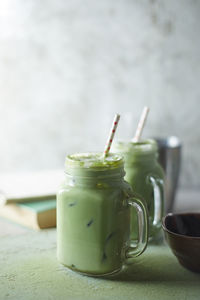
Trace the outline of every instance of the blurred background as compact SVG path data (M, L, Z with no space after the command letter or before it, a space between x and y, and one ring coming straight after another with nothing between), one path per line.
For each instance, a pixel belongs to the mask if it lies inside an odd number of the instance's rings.
M73 0L47 0L0 0L0 136L1 140L0 155L0 173L32 171L63 168L66 153L81 151L103 151L111 124L115 113L121 113L121 118L116 138L121 139L128 139L133 137L143 106L148 104L150 112L144 132L144 137L177 135L183 144L182 168L180 184L184 188L199 189L200 167L199 151L200 143L199 125L200 115L200 90L199 86L200 72L200 41L199 37L200 27L200 0L167 0L113 0L109 1Z

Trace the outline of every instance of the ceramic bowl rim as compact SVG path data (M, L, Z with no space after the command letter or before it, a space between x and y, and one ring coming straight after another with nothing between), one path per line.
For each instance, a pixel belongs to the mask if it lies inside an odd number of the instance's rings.
M167 228L165 223L167 218L170 217L178 216L191 215L189 214L198 215L200 218L200 211L199 213L197 212L198 213L190 212L187 212L183 213L169 213L165 216L162 219L162 227L164 231L172 235L182 238L190 240L199 240L200 242L200 235L199 237L193 236L183 235L185 234L179 234L172 231Z

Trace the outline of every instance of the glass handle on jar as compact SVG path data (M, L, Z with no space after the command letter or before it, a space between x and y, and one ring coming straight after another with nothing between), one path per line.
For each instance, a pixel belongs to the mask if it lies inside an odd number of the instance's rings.
M154 198L154 208L153 225L156 226L160 226L161 224L163 213L163 181L160 179L158 179L152 175L149 176L149 181L151 184L153 188Z
M136 209L138 218L137 217L138 223L138 241L136 245L134 240L130 240L130 248L129 246L125 253L126 259L126 263L132 263L132 258L134 258L138 256L143 253L146 248L148 241L148 216L146 207L140 199L133 197L132 197L128 200L128 204Z

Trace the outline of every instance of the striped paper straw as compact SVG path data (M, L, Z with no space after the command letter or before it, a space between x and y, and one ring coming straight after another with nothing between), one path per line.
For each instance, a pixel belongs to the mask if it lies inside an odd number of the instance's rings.
M108 154L111 147L112 142L117 128L120 117L119 113L118 115L117 113L114 118L110 133L107 142L104 152L104 158L107 157Z
M149 109L149 107L145 106L141 115L138 125L134 138L132 140L133 142L137 142L139 141L142 134L143 129L148 115Z

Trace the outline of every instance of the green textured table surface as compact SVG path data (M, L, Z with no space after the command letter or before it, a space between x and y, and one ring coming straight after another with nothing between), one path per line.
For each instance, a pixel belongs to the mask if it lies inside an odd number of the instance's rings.
M0 299L18 299L22 300L37 299L82 299L113 299L117 300L134 299L142 300L161 299L182 299L200 299L200 274L193 273L181 267L166 245L150 245L144 254L136 259L134 265L130 267L127 271L116 278L108 279L98 279L80 275L68 270L59 264L56 259L56 231L54 229L46 231L38 232L27 231L20 235L0 237Z

